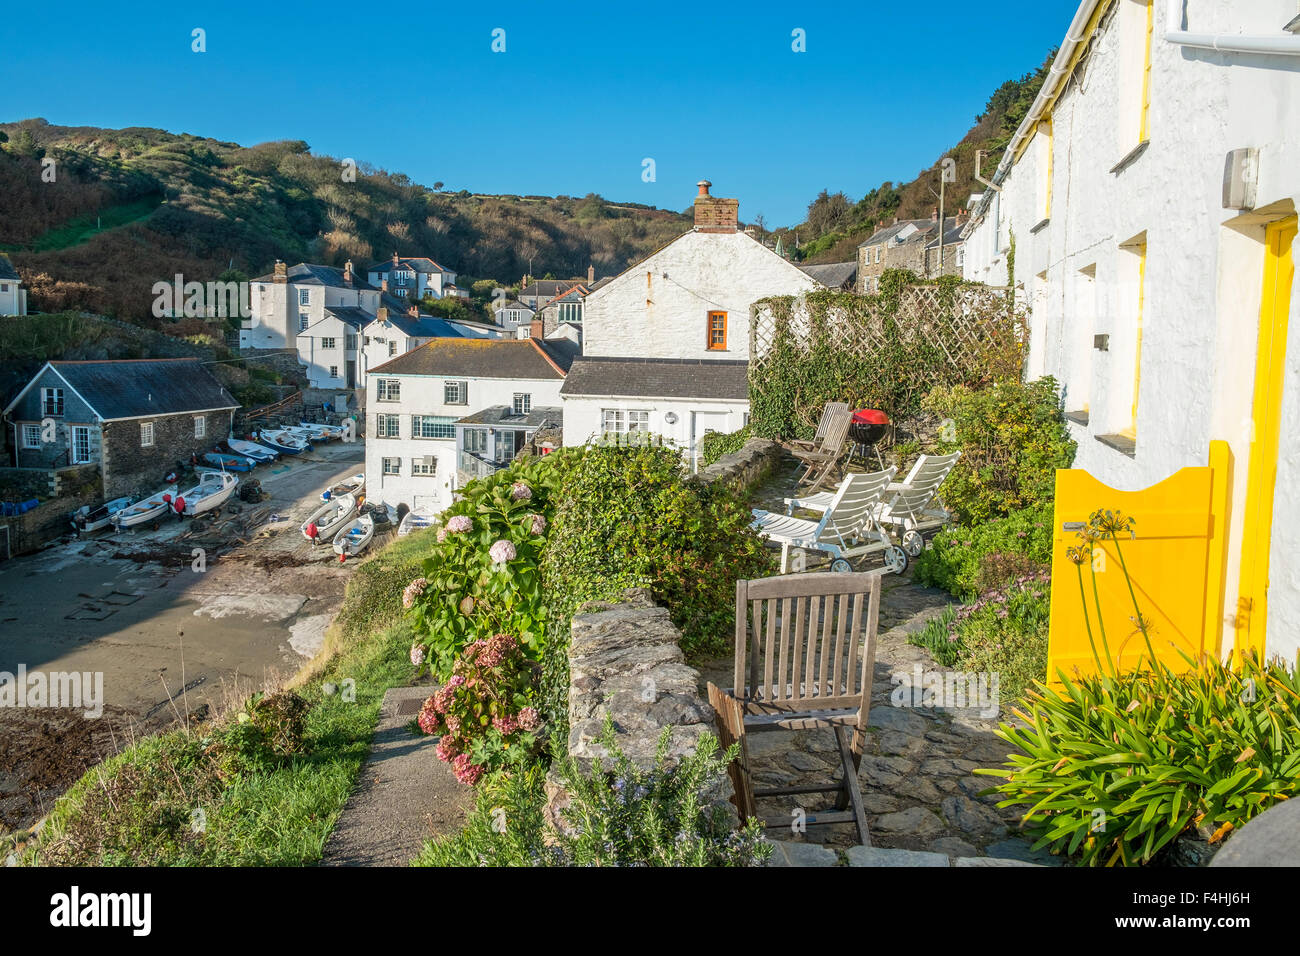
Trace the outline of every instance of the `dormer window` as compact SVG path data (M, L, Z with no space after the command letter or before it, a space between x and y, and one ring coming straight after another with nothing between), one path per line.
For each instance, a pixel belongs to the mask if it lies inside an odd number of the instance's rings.
M42 416L59 417L64 416L64 389L55 387L50 387L41 389L42 397Z

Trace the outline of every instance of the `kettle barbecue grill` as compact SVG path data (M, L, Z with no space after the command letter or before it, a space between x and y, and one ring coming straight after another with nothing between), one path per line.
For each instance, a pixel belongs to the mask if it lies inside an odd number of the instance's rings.
M884 471L883 459L876 445L888 432L890 420L884 411L876 409L858 409L852 413L848 436L853 442L853 448L850 456L851 460L865 459L869 450L875 453L880 469Z

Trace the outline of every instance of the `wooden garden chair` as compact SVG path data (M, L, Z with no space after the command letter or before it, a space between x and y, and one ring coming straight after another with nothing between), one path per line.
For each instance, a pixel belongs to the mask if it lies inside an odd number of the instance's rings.
M741 764L730 771L740 816L758 816L767 828L789 827L793 819L789 812L764 818L755 810L758 798L834 792L837 798L831 809L806 813L805 825L854 823L861 844L870 845L865 810L858 779L870 705L882 576L878 573L820 573L737 581L734 687L729 693L710 685L709 694L723 743L741 742ZM754 790L751 779L745 738L748 733L832 729L841 761L841 779L827 786L784 787Z
M840 402L827 402L824 407L813 440L803 440L795 439L788 442L792 451L814 451L819 447L829 427L836 416L849 412L848 403Z
M846 438L853 417L846 407L834 412L818 446L810 450L791 448L791 452L800 460L803 470L798 479L799 484L808 484L808 492L815 491L832 477L846 453Z

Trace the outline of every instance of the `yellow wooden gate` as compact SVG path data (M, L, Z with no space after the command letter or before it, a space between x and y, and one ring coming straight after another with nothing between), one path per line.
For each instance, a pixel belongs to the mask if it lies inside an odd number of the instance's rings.
M1208 467L1187 467L1148 489L1129 493L1112 489L1081 469L1058 470L1056 481L1051 607L1047 678L1050 684L1059 685L1058 669L1068 676L1095 674L1097 669L1089 642L1089 624L1097 652L1106 668L1106 648L1120 671L1132 669L1148 651L1137 625L1133 599L1146 621L1155 656L1179 672L1188 666L1180 651L1194 658L1220 653L1232 452L1225 441L1212 441ZM1093 512L1104 508L1134 517L1133 537L1121 533L1118 548L1108 537L1096 542L1091 562L1076 566L1067 549L1086 544L1078 535ZM1126 565L1132 596L1124 572Z

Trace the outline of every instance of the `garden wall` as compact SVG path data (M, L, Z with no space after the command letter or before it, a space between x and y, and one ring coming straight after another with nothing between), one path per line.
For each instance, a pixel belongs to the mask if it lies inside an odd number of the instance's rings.
M778 442L760 438L752 438L737 451L723 456L700 472L701 479L708 483L721 482L739 492L764 480L776 466L784 452Z

